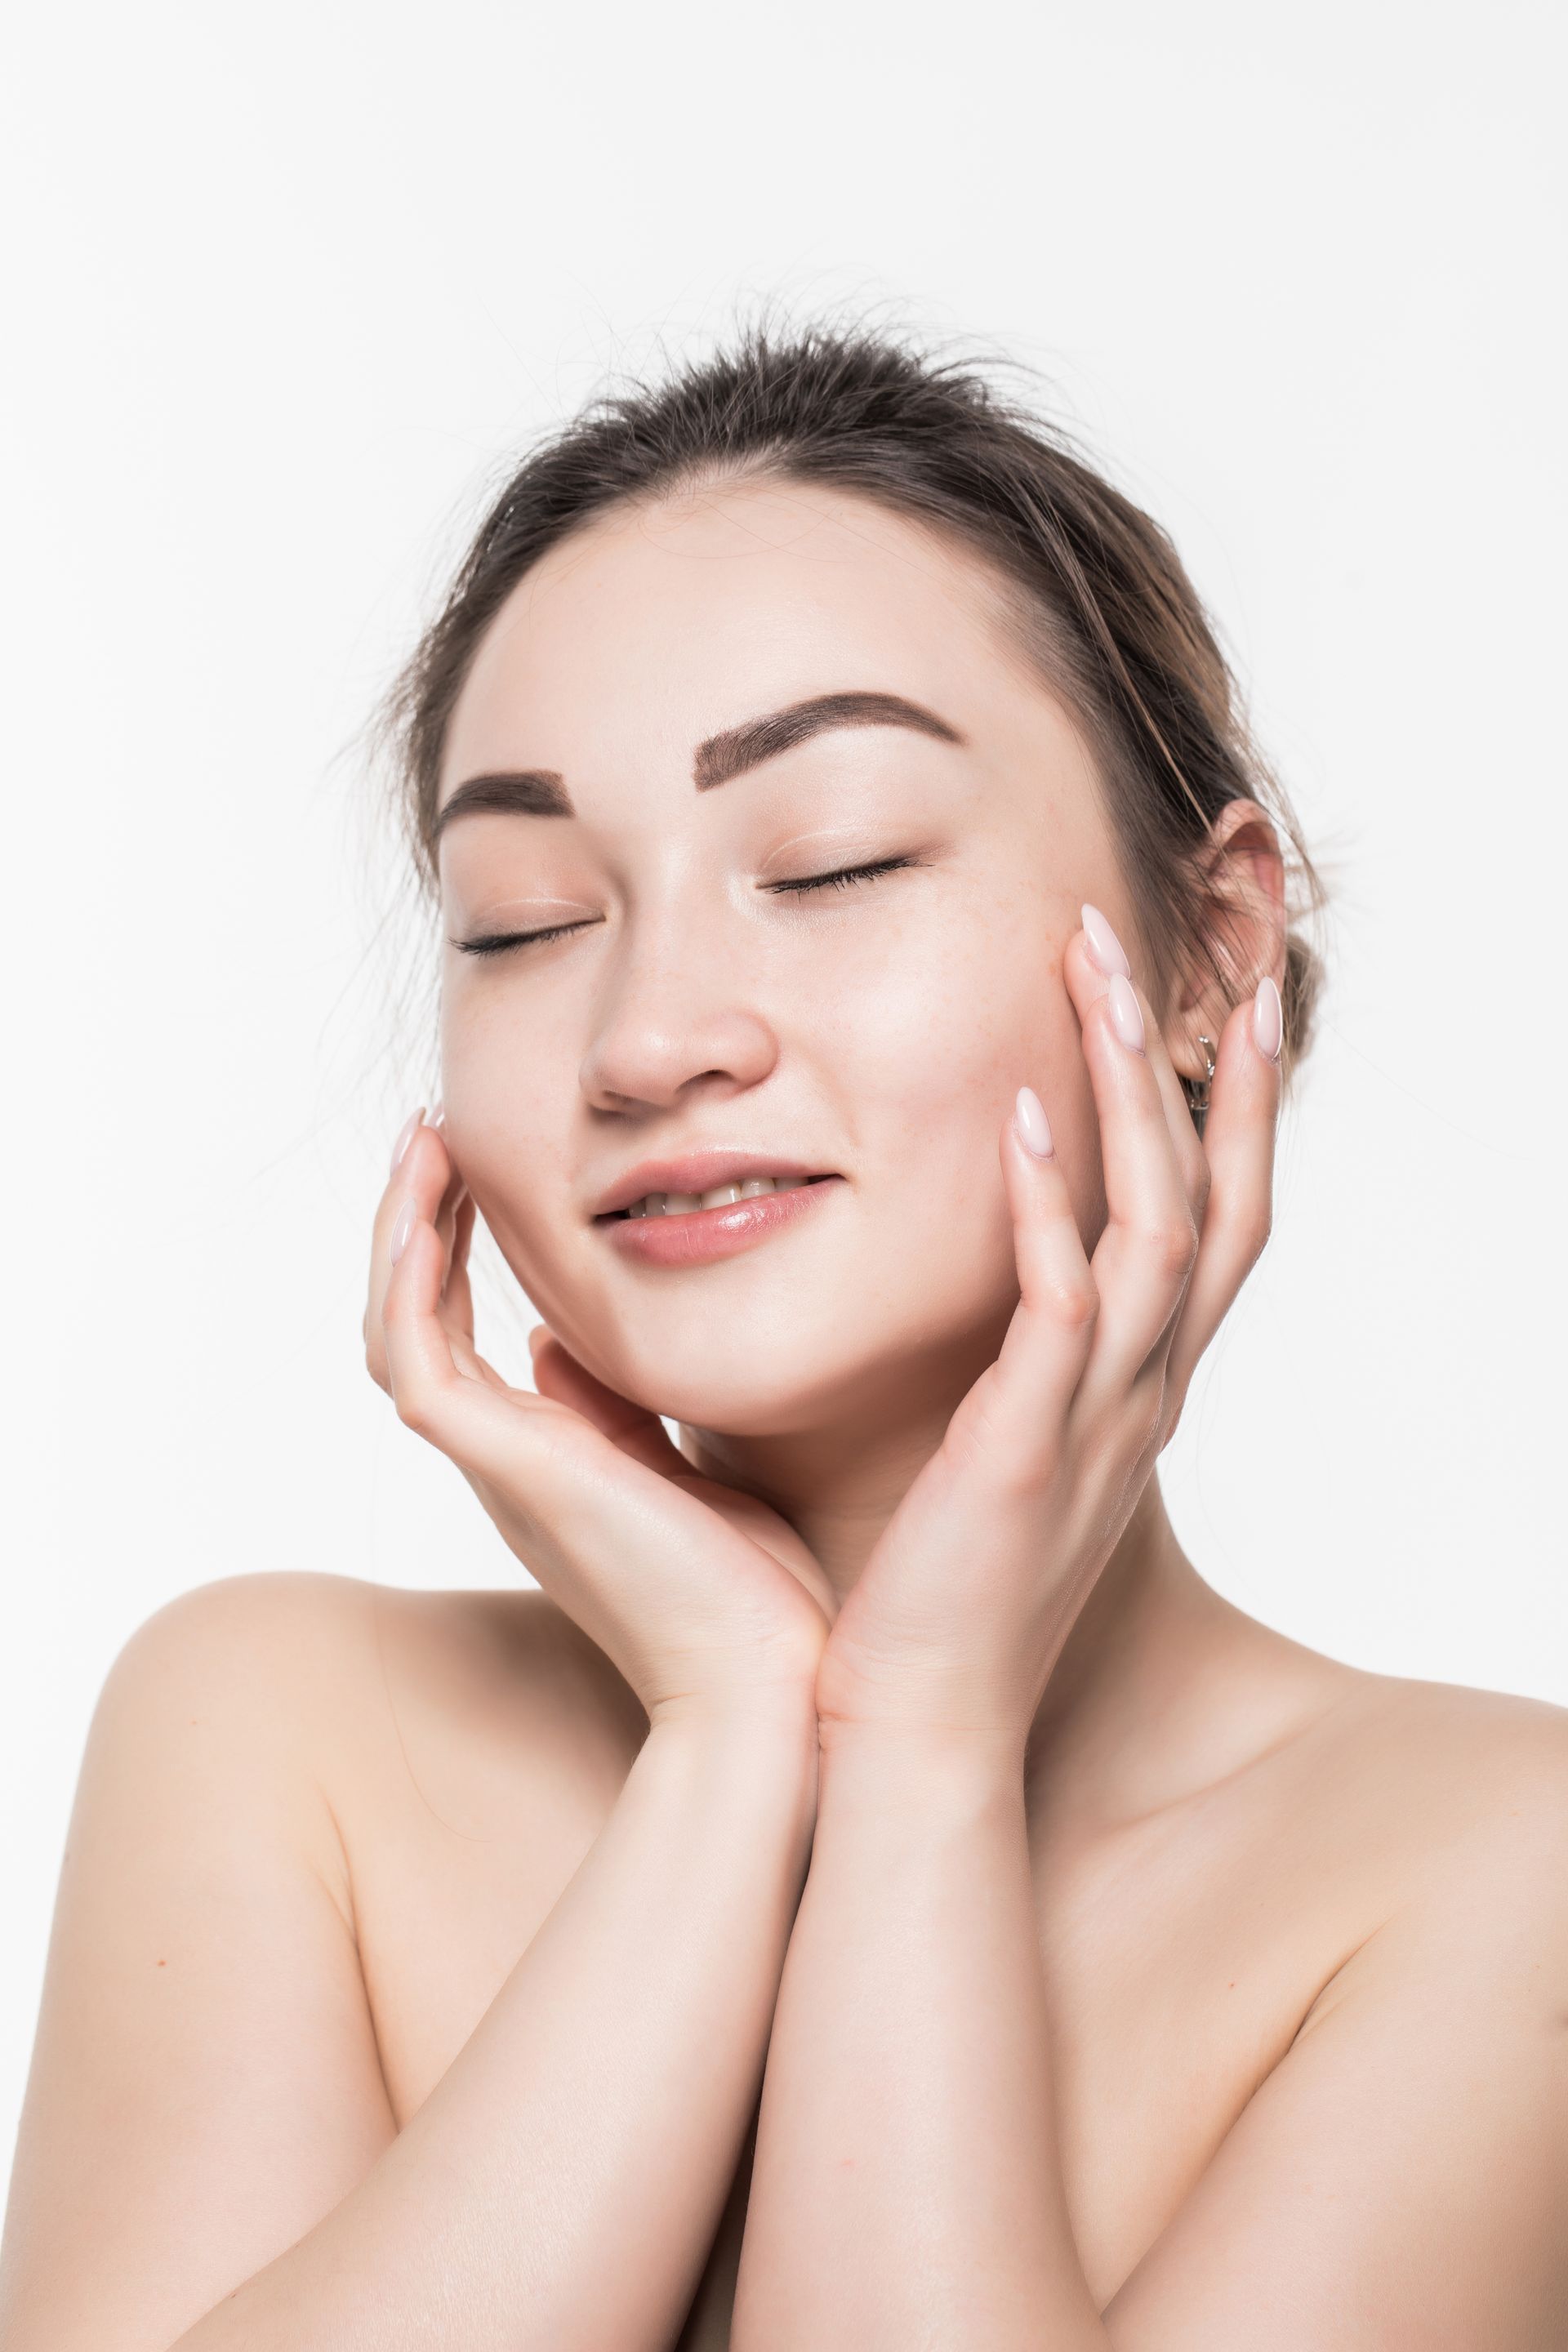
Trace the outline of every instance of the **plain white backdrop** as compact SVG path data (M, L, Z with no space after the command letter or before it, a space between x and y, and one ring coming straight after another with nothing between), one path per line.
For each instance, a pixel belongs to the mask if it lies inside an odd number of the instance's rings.
M1561 14L1526 0L1064 7L525 8L284 0L265 11L97 3L16 24L5 152L5 694L4 1605L0 1682L5 1931L0 1987L0 2162L19 2109L75 1774L101 1677L131 1630L168 1598L212 1578L300 1567L424 1587L523 1581L459 1475L402 1427L363 1370L360 1328L370 1220L395 1129L433 1089L418 961L353 741L506 459L618 370L704 345L750 299L859 306L1041 369L1058 413L1173 532L1238 663L1258 723L1336 887L1321 1034L1280 1143L1274 1241L1215 1347L1161 1472L1180 1536L1218 1589L1288 1633L1361 1665L1568 1700L1568 1605L1561 1497L1565 1315L1563 1029L1564 510ZM480 1344L521 1375L527 1304L505 1299L491 1260Z

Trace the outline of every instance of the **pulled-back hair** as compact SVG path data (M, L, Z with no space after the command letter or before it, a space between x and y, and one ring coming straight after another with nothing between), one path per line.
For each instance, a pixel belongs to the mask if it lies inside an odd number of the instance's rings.
M1093 751L1119 861L1155 971L1150 997L1159 1013L1179 971L1206 967L1232 1003L1258 984L1232 940L1206 849L1211 824L1233 799L1254 799L1266 815L1286 866L1289 939L1282 992L1286 1079L1307 1046L1322 971L1321 955L1300 929L1327 901L1285 793L1253 744L1232 675L1205 610L1165 531L1090 466L1057 425L1001 392L981 362L934 356L911 339L858 325L758 326L744 327L710 356L675 365L659 380L605 393L525 456L489 508L435 617L393 683L375 720L378 741L390 745L405 834L425 888L437 889L433 835L442 756L452 712L485 631L523 574L570 533L611 509L738 480L803 481L858 493L959 542L989 562L1005 614L1045 681L1068 705Z

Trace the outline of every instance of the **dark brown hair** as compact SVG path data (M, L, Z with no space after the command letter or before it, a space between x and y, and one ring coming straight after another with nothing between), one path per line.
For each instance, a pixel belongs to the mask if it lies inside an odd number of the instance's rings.
M1205 963L1232 1003L1258 982L1233 950L1204 856L1210 825L1231 800L1253 798L1264 813L1285 863L1290 929L1283 991L1286 1078L1307 1046L1323 965L1299 926L1320 916L1328 898L1283 792L1256 749L1215 633L1166 532L1079 455L1065 433L1028 405L1005 397L992 378L1010 363L936 357L912 339L855 324L775 329L765 323L739 329L725 348L599 396L522 459L489 507L436 616L390 688L374 722L377 743L391 747L400 815L424 887L436 890L432 830L447 727L483 634L523 573L571 532L611 508L739 478L802 480L861 494L954 540L988 561L1006 615L1045 678L1072 710L1095 752L1121 868L1155 969L1155 1010L1182 968Z

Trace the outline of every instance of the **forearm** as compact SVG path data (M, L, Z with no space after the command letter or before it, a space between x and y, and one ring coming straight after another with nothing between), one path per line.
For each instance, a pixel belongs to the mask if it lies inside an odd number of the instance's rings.
M690 2301L755 2102L783 1960L809 1853L816 1774L813 1718L805 1710L763 1730L672 1721L651 1731L600 1837L441 2082L357 2188L304 2237L179 2337L184 2352L423 2352L437 2342L448 2352L664 2352Z
M1049 2042L1019 1760L943 1746L919 1735L866 1730L825 1738L811 1868L785 1962L770 2049L732 2340L736 2352L879 2352L917 2343L941 2352L1104 2352L1108 2342L1081 2272L1066 2207L1054 2115Z

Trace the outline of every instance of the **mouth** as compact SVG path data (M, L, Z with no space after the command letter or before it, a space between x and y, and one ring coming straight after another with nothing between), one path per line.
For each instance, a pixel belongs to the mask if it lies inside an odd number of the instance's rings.
M714 1185L700 1193L651 1190L624 1207L605 1213L594 1220L597 1224L649 1218L689 1216L814 1184L829 1183L840 1181L836 1175L826 1173L810 1176L795 1175L756 1176Z
M713 1263L747 1250L799 1221L828 1213L822 1204L846 1189L845 1178L834 1172L738 1176L698 1192L648 1191L592 1220L618 1256L647 1267L681 1268Z
M787 1154L713 1143L667 1157L646 1158L627 1167L601 1194L590 1213L592 1222L601 1225L612 1219L693 1214L779 1190L791 1189L837 1173Z

